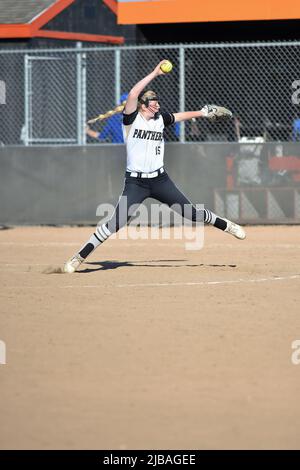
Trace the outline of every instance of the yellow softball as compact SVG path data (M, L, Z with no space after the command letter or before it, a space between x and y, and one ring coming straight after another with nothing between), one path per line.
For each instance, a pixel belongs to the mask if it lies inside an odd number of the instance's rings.
M173 67L172 63L170 61L166 60L161 66L161 70L165 73L167 73L171 72L171 71Z

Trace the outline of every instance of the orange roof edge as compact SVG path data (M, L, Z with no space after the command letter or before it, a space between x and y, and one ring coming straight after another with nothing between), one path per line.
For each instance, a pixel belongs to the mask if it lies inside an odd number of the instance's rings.
M120 36L113 36L68 32L43 30L39 29L69 6L74 3L75 0L57 0L55 3L39 15L28 24L0 24L0 38L24 38L41 37L66 40L96 42L118 44L123 44L125 41L124 37ZM103 0L106 5L116 14L118 8L116 0Z
M116 16L118 13L118 4L116 0L103 0L103 2Z
M58 31L39 30L34 33L33 37L40 37L66 40L77 41L102 42L116 44L123 44L125 40L124 37L101 35L91 34L77 33Z
M39 29L60 13L74 2L76 0L57 0L56 3L51 6L34 19L33 20L31 24L33 30L37 30Z
M28 38L32 37L31 25L27 24L0 24L0 38Z

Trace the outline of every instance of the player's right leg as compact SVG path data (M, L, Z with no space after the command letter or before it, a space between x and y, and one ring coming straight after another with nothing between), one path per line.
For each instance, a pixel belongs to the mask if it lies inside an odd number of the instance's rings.
M138 178L126 177L124 189L122 194L119 199L118 203L111 218L107 223L100 225L98 224L95 231L89 239L74 256L65 263L64 268L64 272L73 274L84 261L94 250L108 239L112 234L117 232L121 228L128 222L132 214L132 208L141 203L150 195L149 185L145 182L141 182Z

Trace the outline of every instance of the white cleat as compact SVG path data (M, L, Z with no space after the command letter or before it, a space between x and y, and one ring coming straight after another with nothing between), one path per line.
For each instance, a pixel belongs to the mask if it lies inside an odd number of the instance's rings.
M226 219L224 219L227 223L227 227L225 230L225 232L227 232L236 237L237 238L242 240L246 238L246 234L244 230L241 226L230 221Z
M74 273L83 262L85 260L78 254L77 254L65 263L64 268L64 272L67 273Z

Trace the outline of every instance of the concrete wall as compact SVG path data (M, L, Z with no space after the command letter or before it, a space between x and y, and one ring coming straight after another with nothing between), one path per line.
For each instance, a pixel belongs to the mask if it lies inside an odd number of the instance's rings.
M86 146L82 147L0 147L0 224L93 224L97 223L96 210L100 203L116 203L122 190L125 167L125 149L123 145ZM207 207L217 211L219 215L230 216L243 222L268 223L300 222L300 182L294 181L289 173L283 176L282 182L273 179L266 167L266 160L274 153L278 152L277 144L262 146L257 157L258 146L248 147L248 156L240 158L246 148L236 144L176 144L166 144L165 163L169 174L186 195L195 203L204 203ZM226 167L226 159L230 155L235 162L253 162L259 158L261 178L258 182L251 176L249 181L231 189L225 187L228 182L228 171ZM284 155L300 155L300 144L287 144L280 149ZM232 179L236 185L238 181L236 167Z

